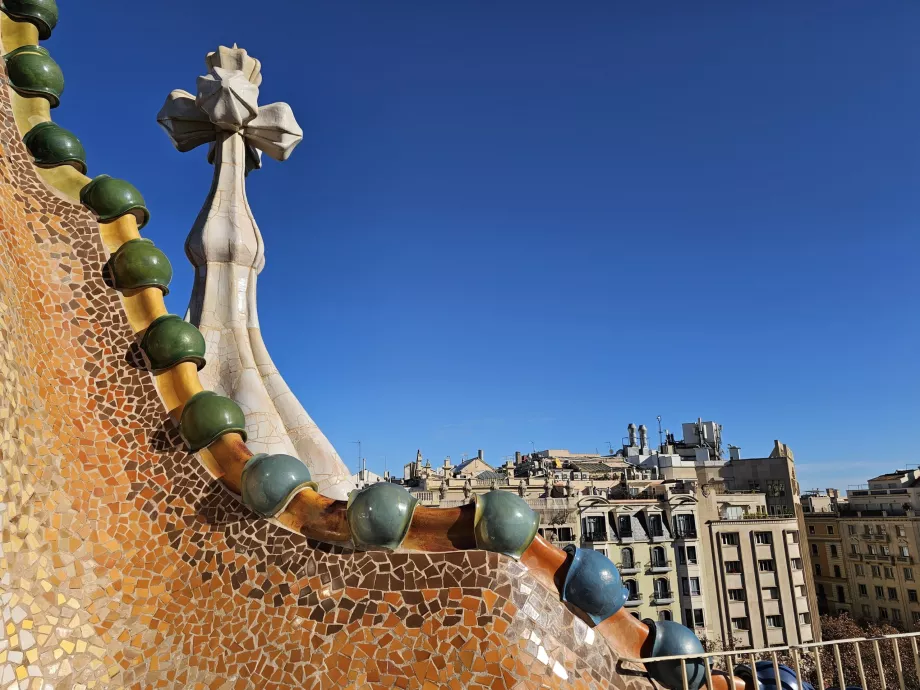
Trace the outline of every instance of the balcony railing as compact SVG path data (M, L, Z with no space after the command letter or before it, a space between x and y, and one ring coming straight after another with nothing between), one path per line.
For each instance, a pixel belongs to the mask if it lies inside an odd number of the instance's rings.
M920 633L914 632L868 638L859 638L739 651L726 651L652 658L621 658L622 663L645 664L650 662L679 661L683 689L689 688L688 661L693 665L694 674L700 665L705 673L704 686L707 690L714 690L713 676L725 674L732 675L735 668L742 665L755 669L758 660L772 662L774 678L782 678L780 664L791 665L800 688L805 680L820 689L833 685L840 688L857 686L863 688L878 687L884 690L914 686L920 678ZM883 651L891 649L894 664L886 665L883 661ZM855 658L855 668L843 662ZM913 669L905 661L913 658ZM822 655L821 651L829 651L830 655Z
M654 573L657 572L666 572L672 569L672 564L670 560L664 559L653 559L648 565L649 571Z
M887 533L877 534L879 533L865 534L865 533L861 536L868 541L873 541L886 542L890 541L890 537Z
M696 530L684 529L676 529L673 536L677 539L694 539L698 538Z
M658 605L668 604L673 603L673 593L669 591L654 591L652 597L652 603Z
M582 540L587 543L601 542L605 542L609 540L607 532L590 532L582 536Z
M625 603L625 607L635 607L641 605L643 598L643 594L636 592L638 593L629 593L629 594Z
M641 563L637 561L634 561L629 563L621 563L617 565L618 569L621 574L635 574L641 571Z

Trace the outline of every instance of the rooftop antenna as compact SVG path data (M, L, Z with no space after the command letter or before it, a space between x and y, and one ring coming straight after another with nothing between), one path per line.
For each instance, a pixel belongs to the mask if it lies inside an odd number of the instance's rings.
M530 442L532 446L532 451L535 456L536 454L536 453L534 441L531 440Z
M357 444L358 460L358 470L360 473L361 465L361 461L362 453L361 451L362 447L362 443L359 439L358 441L352 441L353 444Z
M661 423L662 419L660 415L657 416L659 442L659 451L663 445L662 436L662 427Z

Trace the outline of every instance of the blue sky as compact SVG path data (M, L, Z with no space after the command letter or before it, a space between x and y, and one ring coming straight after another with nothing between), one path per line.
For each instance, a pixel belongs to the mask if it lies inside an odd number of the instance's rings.
M176 272L167 306L184 314L192 276L181 246L211 183L204 150L176 153L154 119L171 88L193 89L207 51L237 42L264 63L260 102L288 101L306 134L286 163L269 162L249 179L249 198L265 239L267 264L259 283L261 323L270 352L295 393L353 467L359 438L372 469L398 469L420 449L436 464L484 449L489 461L537 446L588 452L619 444L629 421L674 429L700 416L723 423L726 439L751 457L768 453L776 437L795 449L802 487L846 486L891 468L920 464L912 437L920 412L917 256L920 252L920 4L894 1L658 2L281 2L258 4L237 0L142 3L61 1L61 23L47 46L64 70L68 88L54 119L78 133L89 153L90 176L105 173L131 180L144 193L153 216L144 233L168 253Z

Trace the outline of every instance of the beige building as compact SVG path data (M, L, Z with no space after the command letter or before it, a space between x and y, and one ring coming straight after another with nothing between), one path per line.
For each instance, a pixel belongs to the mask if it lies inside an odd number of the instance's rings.
M448 458L436 469L420 455L406 467L403 482L423 504L448 507L468 503L475 494L497 489L517 492L540 516L539 534L560 546L570 543L602 552L617 564L630 595L625 606L637 617L679 621L726 648L745 649L810 642L819 638L817 622L811 618L818 606L806 574L812 566L799 541L804 528L792 453L779 441L767 458L742 459L739 448L729 446L730 459L723 459L720 425L701 421L683 425L684 438L677 442L670 433L660 449L649 448L647 428L630 424L621 449L609 455L579 454L557 449L516 456L498 468L487 464L483 452L455 467Z
M920 550L920 469L905 469L881 475L869 480L867 486L847 491L847 502L840 501L833 512L814 512L806 514L806 535L814 561L812 573L818 598L819 611L834 614L846 611L856 618L888 623L908 631L920 631L920 586L917 581Z

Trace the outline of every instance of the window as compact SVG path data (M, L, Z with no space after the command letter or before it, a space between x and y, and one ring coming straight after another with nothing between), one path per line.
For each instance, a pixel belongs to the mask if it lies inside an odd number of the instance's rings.
M678 565L687 565L686 551L685 546L676 546L677 559Z
M834 527L831 525L827 525L827 534L832 535L835 533Z
M886 533L886 529L884 525L879 524L875 526L876 534L881 535L887 534Z
M817 563L815 563L813 567L814 567L814 571L816 576L822 576L821 565Z
M888 599L891 600L898 600L898 594L896 588L890 587L887 588L888 594Z
M618 516L617 526L620 538L632 538L632 527L631 518L628 516Z
M775 572L775 564L773 559L763 559L758 561L759 570L762 572ZM800 559L793 559L793 565L795 560L799 560L799 563L802 564Z
M700 596L700 579L697 577L682 577L683 594L687 596Z
M788 533L790 538L790 543L797 544L799 543L799 533L797 530L793 530Z
M780 615L771 615L766 617L766 622L768 627L777 628L783 627L783 617Z
M652 537L659 537L663 536L663 529L661 516L657 514L649 515L649 535Z
M668 581L666 578L657 578L653 584L653 590L655 599L669 599L672 597Z
M721 541L723 545L738 546L740 543L739 534L732 532L726 532L721 534Z
M855 525L848 525L848 533L851 535L855 535L857 531Z
M687 560L688 564L692 565L696 565L698 563L697 558L697 550L695 546L687 546Z
M620 553L621 559L621 568L630 569L635 567L634 563L634 559L633 552L632 548L627 547L622 549Z
M651 558L651 566L661 568L669 566L663 547L653 547L650 552Z
M803 562L801 558L793 558L791 560L792 568L795 570L799 570L803 569ZM772 567L768 569L771 571L774 569ZM769 561L772 565L773 561L772 560ZM763 570L763 568L760 569Z
M872 534L872 529L871 525L866 524L865 526L864 524L864 534L868 536Z
M865 584L859 584L858 586L859 596L862 598L868 598L868 594L867 587Z
M732 618L732 628L739 630L749 630L749 621L747 617L739 617L737 618Z
M812 543L811 546L811 551L812 555L818 555L818 546L816 543Z
M876 553L876 548L875 546L871 544L867 546L867 551L869 555L875 555Z
M830 555L833 559L838 557L838 553L837 546L832 544L831 546L830 544Z
M904 569L904 578L909 581L913 581L914 580L914 576L912 568L906 567Z
M892 609L892 617L893 621L898 622L902 621L901 620L901 611L898 609Z
M684 622L687 627L704 627L703 609L698 608L696 609L686 608L684 611Z
M778 588L774 587L767 587L763 589L763 598L768 600L777 599L779 598L779 593Z
M884 590L882 586L875 586L875 595L876 599L884 599Z
M809 535L815 535L816 532L815 527L814 525L809 525L808 527Z
M795 587L796 595L799 597L807 597L807 590L805 585L796 585ZM777 595L771 598L775 599L779 598L777 592ZM773 589L778 592L775 588L770 588Z
M862 609L863 617L867 618L871 617L871 607L865 603L862 607Z
M897 536L901 537L905 537L906 535L906 531L904 527L902 526L896 526Z
M745 592L743 589L729 589L728 592L729 600L734 601L746 601Z
M893 569L889 567L884 567L884 575L886 579L894 579L893 573Z
M879 578L881 577L881 573L880 566L873 565L871 568L872 577L875 578Z
M912 611L913 622L916 624L920 623L920 612L914 611L913 613Z
M675 537L680 538L696 538L696 532L695 519L693 515L676 515L674 518L674 523Z
M624 581L625 588L626 586L627 592L628 600L637 600L640 598L638 588L638 583L634 580L628 580Z
M670 610L664 609L659 612L659 620L666 621L672 621L672 615Z
M810 613L807 612L799 614L799 616L801 625L811 625L811 618Z
M784 480L773 480L767 479L767 495L773 497L784 497L786 494L786 486Z
M834 577L838 578L842 577L840 565L835 565L833 566L834 572Z
M585 540L594 542L607 541L606 526L606 522L604 516L588 516L582 519L582 528Z
M771 533L767 532L755 532L755 543L767 545L772 544L772 537Z
M837 593L837 601L842 603L846 601L844 586L837 585L836 589Z
M740 561L725 561L724 565L726 573L742 573L742 566Z
M855 555L859 555L859 548L857 544L853 543L851 545L851 553Z
M857 564L855 567L855 571L857 576L864 576L864 568L861 564Z
M887 608L883 607L879 607L879 618L883 620L888 620L889 618L889 612Z
M887 546L881 546L881 554L885 556L890 556L890 548Z
M914 603L918 602L917 590L916 590L910 589L912 590L907 590L908 596L909 601Z
M910 556L909 548L906 546L902 546L899 548L899 552L900 556L906 558Z
M816 586L817 593L818 597L825 597L825 592L824 585L821 583L817 583Z

